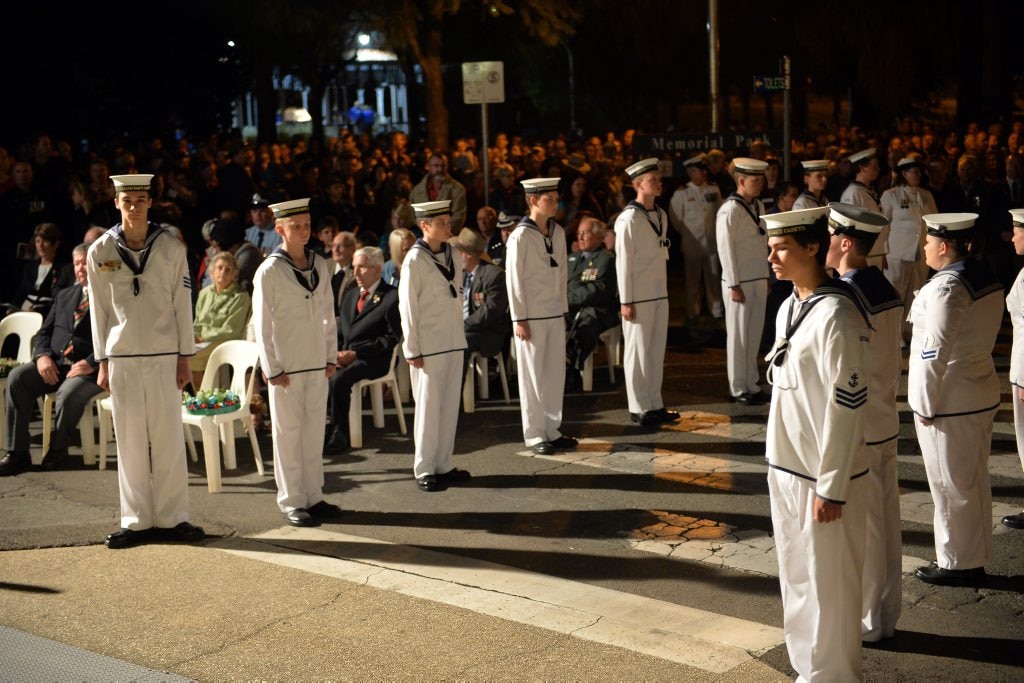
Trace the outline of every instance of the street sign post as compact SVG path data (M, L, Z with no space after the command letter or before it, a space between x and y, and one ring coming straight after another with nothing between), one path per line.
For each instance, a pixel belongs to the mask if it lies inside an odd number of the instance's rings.
M499 61L489 62L470 62L462 64L463 88L464 103L469 104L480 104L482 121L482 168L484 176L485 203L489 195L489 137L487 111L487 104L492 103L501 103L505 101L503 66L503 62Z
M790 170L790 89L791 61L788 56L783 56L781 66L783 73L779 75L754 75L753 80L753 93L758 94L764 94L783 91L783 115L784 119L783 134L783 179L788 181Z
M753 78L753 92L756 94L763 94L769 92L785 91L786 87L786 75L755 75Z

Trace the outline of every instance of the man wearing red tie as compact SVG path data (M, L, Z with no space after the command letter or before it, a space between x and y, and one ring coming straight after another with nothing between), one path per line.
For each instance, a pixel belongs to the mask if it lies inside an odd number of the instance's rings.
M5 448L8 454L0 461L0 476L16 475L31 465L29 454L29 421L37 399L47 393L56 392L56 426L42 464L44 469L58 469L66 461L69 435L75 430L89 399L103 391L96 383L97 362L94 357L90 323L87 281L87 246L81 244L72 251L76 284L59 291L35 342L33 354L34 362L22 365L12 371L5 386L6 416Z
M351 389L357 381L380 377L387 373L393 350L401 337L401 323L398 308L398 290L380 279L384 261L381 249L374 247L365 247L356 251L352 261L352 268L356 285L346 290L339 306L338 329L339 350L337 356L338 370L330 380L331 414L333 429L325 445L325 452L331 454L343 452L349 446L348 423Z

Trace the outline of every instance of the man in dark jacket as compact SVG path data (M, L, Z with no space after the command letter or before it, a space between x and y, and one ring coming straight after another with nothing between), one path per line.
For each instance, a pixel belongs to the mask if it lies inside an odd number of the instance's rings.
M7 454L0 462L0 476L16 475L31 466L29 451L29 422L36 400L45 394L56 392L56 425L52 434L49 449L42 462L43 469L60 468L67 459L69 438L79 422L89 399L103 391L96 383L97 364L94 358L87 285L87 247L80 245L72 251L76 284L59 291L35 342L34 361L15 368L8 377L5 389L6 417L5 448Z
M487 252L487 243L481 235L471 230L466 230L449 240L452 246L459 250L463 267L462 309L467 347L465 354L467 361L471 352L478 352L485 358L492 357L504 349L511 331L505 276L503 269L491 263L491 259Z
M618 298L614 257L603 249L605 225L596 218L589 217L582 219L577 232L578 249L568 257L567 281L567 294L569 310L569 329L566 337L568 366L566 376L566 389L577 390L582 386L581 371L587 358L595 348L600 334L618 324Z

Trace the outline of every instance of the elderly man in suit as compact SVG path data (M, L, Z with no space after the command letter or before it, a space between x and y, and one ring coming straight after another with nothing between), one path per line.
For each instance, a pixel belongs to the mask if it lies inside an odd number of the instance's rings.
M398 306L398 290L380 279L384 261L382 250L376 247L363 247L355 252L352 261L352 269L356 285L346 290L339 305L338 327L339 349L337 356L338 371L330 378L331 414L333 430L325 445L325 452L331 454L341 453L349 447L348 420L352 385L361 380L378 378L387 373L394 348L401 338L401 324Z
M460 253L463 269L462 306L465 333L467 344L465 355L467 362L471 352L478 352L485 357L493 357L505 347L509 336L510 320L505 275L503 269L493 264L490 256L487 252L488 244L480 234L470 230L464 230L456 237L452 237L449 241Z
M73 250L75 284L58 292L54 302L36 338L34 353L35 362L22 365L12 371L5 387L6 415L6 455L0 462L0 476L16 475L31 465L29 453L29 422L36 400L47 393L56 392L56 426L42 464L44 469L58 469L67 459L69 437L76 427L90 398L103 391L96 383L97 362L94 358L87 283L87 246L81 244Z
M567 362L566 387L570 390L579 390L582 386L581 371L585 362L596 346L600 334L619 324L618 307L619 307L614 256L603 248L603 242L606 232L606 225L595 217L586 217L581 221L577 231L577 242L580 249L568 257L567 286L569 329L567 335Z

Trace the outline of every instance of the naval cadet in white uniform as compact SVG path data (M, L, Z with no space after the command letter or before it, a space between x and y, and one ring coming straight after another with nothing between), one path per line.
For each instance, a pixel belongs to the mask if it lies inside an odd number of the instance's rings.
M681 238L681 249L684 261L686 304L686 315L693 319L701 314L702 297L706 299L707 311L715 318L723 318L724 310L721 298L720 275L715 238L715 218L722 201L721 192L716 184L707 180L708 167L705 153L700 153L683 162L690 181L675 191L670 201L669 214L672 226ZM705 297L700 295L703 286Z
M254 276L253 323L262 371L268 380L275 482L278 488L277 503L287 522L294 526L313 526L342 516L342 509L324 499L323 453L329 379L336 371L337 339L330 262L306 247L311 233L310 201L306 197L270 205L275 219L275 231L282 239L282 244L265 259Z
M878 195L872 187L881 171L875 148L869 148L850 155L849 160L853 166L855 174L854 180L849 183L843 192L840 199L841 203L856 205L874 212L881 212ZM889 227L880 232L868 260L869 265L877 266L884 271L887 266Z
M792 280L795 292L779 309L776 328L780 335L769 355L768 377L773 386L766 441L770 501L784 611L784 632L791 663L802 681L853 681L862 679L861 626L861 575L864 553L867 458L863 435L870 374L868 313L848 283L828 277L824 267L828 238L825 220L827 207L767 215L771 266L780 280Z
M944 213L923 216L928 234L924 248L925 263L937 273L922 286L909 313L913 328L908 371L908 404L915 414L916 428L934 505L935 564L918 568L915 575L927 583L957 586L976 584L985 580L985 565L992 555L992 519L991 486L987 465L991 447L994 414L1000 403L1000 388L991 353L1001 324L1004 305L1003 287L985 264L973 258L976 213Z
M867 509L866 525L867 531L863 578L863 641L873 642L892 637L901 612L902 590L902 546L897 454L899 423L897 391L903 365L900 349L904 309L900 295L877 267L867 265L867 256L880 232L888 223L886 216L852 205L832 202L828 221L831 239L826 266L834 269L862 297L862 303L870 314L871 329L870 338L871 366L864 432L868 458L869 473L865 478Z
M205 536L202 529L189 523L186 465L181 414L181 390L191 378L189 359L194 353L191 283L184 244L147 218L152 202L150 190L152 174L110 176L116 192L115 201L122 221L103 234L89 249L87 263L95 358L99 363L97 385L111 393L117 449L121 515L121 529L106 538L108 548L128 548L156 537L193 542Z
M769 269L766 257L768 249L764 229L758 217L765 211L758 197L763 186L766 162L750 158L738 157L731 164L738 188L723 203L716 216L716 239L722 270L722 289L725 308L727 339L727 369L731 401L746 405L765 403L767 399L760 387L757 355L763 331L767 302Z
M828 172L829 162L825 160L809 160L800 162L804 172L804 181L805 187L793 204L793 210L799 210L827 206L829 202L825 194L828 181Z
M1024 268L1017 275L1006 298L1006 304L1013 327L1013 342L1011 351L1009 376L1014 418L1015 433L1019 458L1024 469ZM1024 209L1010 209L1013 230L1012 235L1012 244L1018 256L1024 256ZM1001 520L1005 526L1016 529L1024 529L1024 512L1005 516Z
M507 289L514 337L524 438L526 445L537 454L546 455L577 446L577 439L561 434L565 371L566 315L568 311L567 288L567 245L563 228L552 219L557 210L559 178L533 178L522 181L529 211L507 238L505 264Z
M667 264L670 241L668 235L669 220L665 212L654 203L662 190L662 181L657 158L647 158L625 169L638 196L619 215L615 222L616 256L616 271L623 331L623 363L629 411L632 420L644 427L677 421L680 413L665 409L661 394L669 312L667 288Z
M403 333L403 355L409 364L415 409L413 434L415 447L414 474L418 488L428 492L441 491L448 485L470 480L470 472L455 467L453 456L461 393L464 352L467 347L463 324L461 283L463 279L462 261L448 241L451 236L451 201L443 200L412 204L422 236L407 253L399 283L399 304Z

